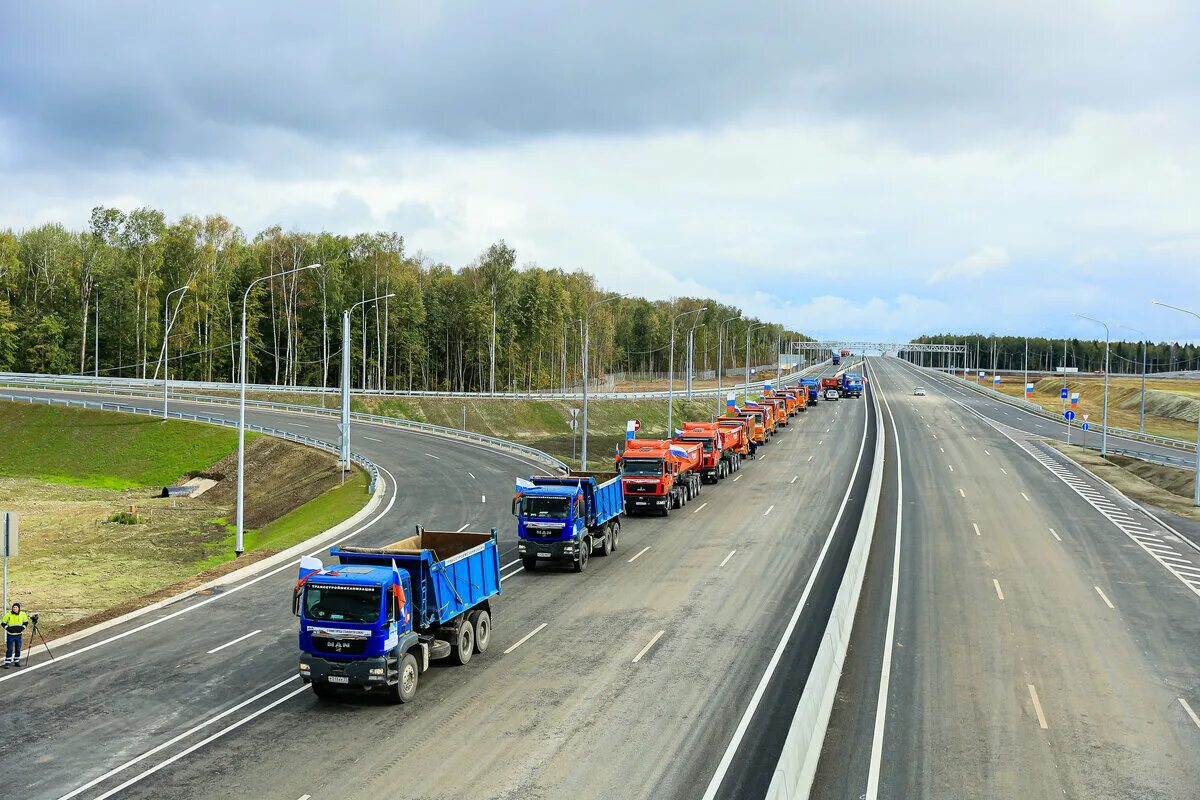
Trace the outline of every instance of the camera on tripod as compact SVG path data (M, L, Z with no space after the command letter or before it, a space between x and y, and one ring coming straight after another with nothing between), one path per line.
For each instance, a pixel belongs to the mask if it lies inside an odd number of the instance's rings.
M30 618L32 623L36 628L39 620L39 613L33 613Z

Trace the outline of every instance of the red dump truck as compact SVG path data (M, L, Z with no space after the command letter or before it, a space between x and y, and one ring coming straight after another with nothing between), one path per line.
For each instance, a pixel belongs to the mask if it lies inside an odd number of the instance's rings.
M684 422L681 434L674 437L677 442L699 442L703 447L700 470L702 480L712 483L716 483L735 470L735 465L741 461L734 448L735 433L724 430L717 422Z
M629 440L621 459L621 472L627 513L655 511L666 517L672 509L681 508L701 491L700 470L703 452L702 443L659 440Z

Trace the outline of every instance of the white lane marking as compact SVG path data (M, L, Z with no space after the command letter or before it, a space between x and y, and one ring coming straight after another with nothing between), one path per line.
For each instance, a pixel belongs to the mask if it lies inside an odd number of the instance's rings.
M961 497L964 498L965 498L965 494L964 490L960 488L959 491Z
M823 445L823 439L821 440L819 440L818 445L819 447L822 443Z
M944 454L945 453L944 448L943 448L939 446L939 448L940 452Z
M763 514L764 517L770 514L774 507L774 504L770 505Z
M68 800L132 766L188 737L198 731L216 722L267 695L298 679L299 675L294 675L249 698L219 714L196 725L148 751L114 768L63 796L58 800Z
M206 654L213 654L233 645L243 641L257 634L262 632L262 629L257 629L246 634L231 641L209 650Z
M790 484L795 484L798 478L798 475L796 476L794 476L790 482Z
M994 587L999 600L1003 601L1005 598L1002 590L998 580L993 578Z
M511 572L506 575L502 575L500 579L501 583L519 573L525 570L523 566L515 569Z
M1049 531L1054 537L1057 541L1061 542L1063 541L1059 534L1052 528L1049 528Z
M486 495L481 495L481 503L486 503Z
M990 457L991 455L991 454L986 448L984 449L985 455L986 455Z
M727 564L737 551L732 549L725 558L720 562L719 567L723 567Z
M133 777L109 791L97 796L94 800L103 800L123 791L130 786L168 766L217 739L227 734L258 717L280 704L308 690L307 686L302 685L258 710L238 720L227 727L214 733L202 740L140 774Z
M814 456L812 455L810 455L807 460L807 461L811 462L813 460Z
M1032 683L1027 685L1040 727L1042 730L1049 729L1039 700L1035 686Z
M440 457L432 454L430 453L425 453L427 456L436 460L440 460Z
M694 510L693 513L698 513L704 509L707 505L707 501L699 507Z
M976 437L973 435L971 436L972 440L976 440L977 442L977 437Z
M311 800L311 795L307 794L301 796L298 800Z
M903 479L897 479L897 496L895 538L888 614L885 637L886 644L884 648L869 767L867 790L865 796L869 800L877 800L878 796L884 735L885 730L893 652L895 648L895 632L902 536L903 508ZM899 435L889 403L884 396L883 401L895 435L895 452L897 460L896 474L902 477L902 465Z
M1094 588L1106 605L1111 609L1115 610L1115 607L1110 600L1099 586L1094 586Z
M665 634L665 630L659 630L654 636L633 659L631 663L638 663L657 642Z
M14 678L63 661L102 646L122 639L170 620L224 598L286 570L295 568L299 563L297 559L249 579L242 583L233 586L218 594L212 595L180 610L129 629L102 640L62 653L54 661L39 661L25 667L16 673L0 676L0 683ZM396 483L393 474L384 467L378 467L387 477L393 490L387 506L374 517L355 530L307 555L318 556L333 547L351 539L381 520L393 507L398 496L394 489Z
M953 466L950 464L948 464L949 471L953 472L954 470Z
M975 532L977 536L981 536L981 531L979 525L976 523L972 523Z
M547 627L548 623L542 623L534 629L516 642L503 652L504 655L510 654L523 644L545 628Z
M466 523L455 532L463 532L470 524L471 523Z
M1000 470L1003 474L1007 476L1008 475L1007 471L1003 468L1000 468Z
M468 470L468 474L471 479L476 480L476 477L469 471Z
M288 422L289 426L299 427L304 428L310 428L311 426L298 423L294 422Z
M738 474L740 475L735 476L733 480L735 483L739 480L741 479L742 475Z
M649 550L652 547L648 546L640 551L628 560L630 563L634 561Z
M500 569L502 571L518 564L522 563L520 559L517 559L513 561L501 566Z
M762 461L760 460L765 460L765 459L767 456L767 454L765 454L757 457L757 460Z
M814 582L831 546L833 536L845 512L858 473L865 448L867 428L864 424L860 446L849 481L838 510L816 560L801 596L751 697L704 793L701 800L713 800L725 777L774 673L793 634L813 588ZM870 403L862 403L865 424Z
M1030 498L1023 492L1020 492L1021 496L1028 502L1031 502Z
M372 441L379 443L383 443L383 440L378 439L370 436L362 435L362 438L367 440Z
M1200 718L1183 697L1178 699L1181 705L1198 728L1200 728Z
M830 432L830 428L827 428L825 431L825 433L829 433Z

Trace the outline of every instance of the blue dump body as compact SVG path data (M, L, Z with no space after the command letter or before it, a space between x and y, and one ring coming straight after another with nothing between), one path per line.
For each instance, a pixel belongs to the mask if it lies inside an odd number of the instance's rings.
M832 364L836 366L841 363L841 355L836 353L832 355Z
M479 635L483 648L490 629L490 599L501 592L499 556L495 533L435 532L418 529L415 535L381 548L351 547L333 548L330 552L341 564L328 567L302 562L292 608L300 620L301 678L323 697L338 688L385 689L401 703L400 686L410 684L415 692L416 674L425 671L430 660L457 653L460 663L466 663ZM414 674L409 682L401 679L409 667L405 657L411 651ZM468 627L465 659L460 638Z
M619 473L572 473L565 476L535 476L518 488L513 507L518 527L518 550L527 568L538 560L571 560L579 570L594 546L603 552L615 548L615 540L619 533L619 516L624 510L623 486Z
M842 394L849 396L860 397L863 390L863 381L860 375L853 373L845 373L841 376Z

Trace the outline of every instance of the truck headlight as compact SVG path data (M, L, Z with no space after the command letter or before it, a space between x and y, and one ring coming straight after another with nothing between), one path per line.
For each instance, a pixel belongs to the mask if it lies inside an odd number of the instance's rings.
M519 543L518 547L518 551L522 553L525 552L526 548L525 544L521 543Z
M568 544L563 546L563 553L568 554L573 553L575 549L574 545Z
M306 673L310 672L310 666L304 662L299 662L299 671L302 673Z

